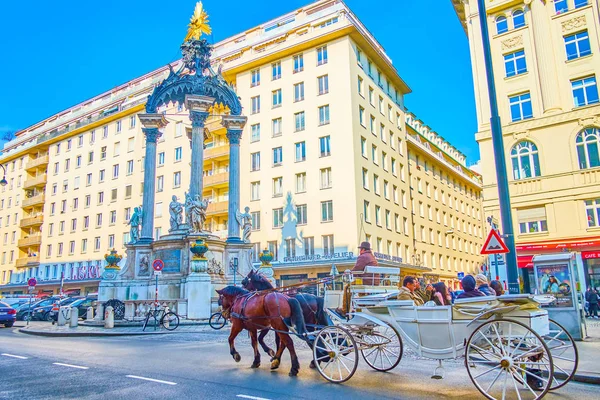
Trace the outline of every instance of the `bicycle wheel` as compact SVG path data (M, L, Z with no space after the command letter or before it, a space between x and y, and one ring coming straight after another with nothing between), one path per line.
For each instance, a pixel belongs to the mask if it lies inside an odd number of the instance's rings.
M225 326L227 321L220 312L217 312L212 314L209 320L209 324L213 329L217 330L221 329Z
M168 312L163 315L160 321L160 324L166 329L171 331L175 329L179 326L179 319L178 315L173 312Z

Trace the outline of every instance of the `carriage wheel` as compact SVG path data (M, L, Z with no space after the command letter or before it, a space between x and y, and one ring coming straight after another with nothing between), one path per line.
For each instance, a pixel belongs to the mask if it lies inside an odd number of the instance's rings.
M549 322L549 334L542 336L551 353L554 367L554 373L550 390L558 389L568 383L574 377L578 364L578 351L573 339L566 329L556 322L550 319Z
M358 348L354 339L348 331L338 326L329 326L319 331L315 339L313 347L313 357L314 363L317 369L322 376L329 381L335 383L342 383L351 378L357 369L359 357Z
M473 332L467 343L465 353L465 365L472 382L483 395L490 399L516 399L520 400L541 398L549 391L553 378L553 365L552 356L545 341L535 332L522 323L512 320L495 320L484 323Z
M391 370L397 366L401 360L403 353L403 344L399 333L391 326L386 324L384 325L378 325L373 328L371 333L362 335L362 345L366 347L361 349L362 356L369 366L375 370L384 372Z

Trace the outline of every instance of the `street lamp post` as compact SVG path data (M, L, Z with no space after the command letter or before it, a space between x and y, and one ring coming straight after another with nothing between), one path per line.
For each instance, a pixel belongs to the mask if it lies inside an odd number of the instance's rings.
M0 186L6 186L8 182L7 183L6 176L6 169L1 163L0 166L3 170L4 172L3 177L0 181Z
M479 17L481 29L489 98L491 111L491 117L490 121L496 171L502 227L506 244L510 252L506 256L507 273L509 293L513 294L520 293L519 287L516 251L513 229L512 217L507 172L500 116L499 116L492 60L489 38L485 0L478 0Z

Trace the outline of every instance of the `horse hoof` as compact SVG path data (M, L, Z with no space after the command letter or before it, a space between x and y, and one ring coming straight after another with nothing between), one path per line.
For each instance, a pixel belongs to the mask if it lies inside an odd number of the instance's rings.
M289 374L290 377L293 377L298 375L298 371L296 370L291 370Z
M310 363L309 367L312 369L315 369L316 367L316 365L313 359Z
M236 362L240 362L241 360L241 356L237 353L233 355L233 357Z
M255 369L260 367L260 363L253 363L251 366L251 368Z
M276 353L271 349L269 349L268 354L271 358L272 356L272 360L275 357Z
M276 359L271 362L271 370L273 370L279 368L280 364L280 361Z

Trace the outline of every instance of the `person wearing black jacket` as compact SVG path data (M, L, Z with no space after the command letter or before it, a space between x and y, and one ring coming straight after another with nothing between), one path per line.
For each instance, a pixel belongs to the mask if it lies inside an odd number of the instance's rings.
M598 319L599 297L598 293L595 289L591 288L588 288L588 289L585 296L587 302L588 300L589 317L592 318Z

